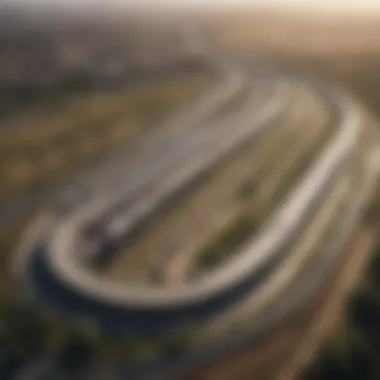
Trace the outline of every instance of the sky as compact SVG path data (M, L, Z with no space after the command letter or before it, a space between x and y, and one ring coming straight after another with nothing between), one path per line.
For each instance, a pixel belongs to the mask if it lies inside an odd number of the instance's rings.
M188 8L195 9L230 9L264 7L271 7L287 9L301 9L320 10L326 12L353 13L357 12L364 13L380 13L380 0L0 0L0 5L13 4L21 5L26 8L29 7L52 7L73 9L92 10L107 8L116 10L123 8L129 8L163 9L167 8L178 9L184 9Z

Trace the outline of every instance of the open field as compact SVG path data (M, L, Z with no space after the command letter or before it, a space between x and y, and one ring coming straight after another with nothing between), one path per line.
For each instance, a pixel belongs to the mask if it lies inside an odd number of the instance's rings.
M50 181L66 174L71 170L91 159L112 150L122 143L137 137L141 133L154 124L160 121L189 101L194 101L198 96L211 87L215 80L209 75L198 73L163 81L158 81L136 87L101 94L97 94L56 106L55 109L33 115L17 118L14 124L0 130L0 147L2 186L0 192L0 203L4 203L24 195Z

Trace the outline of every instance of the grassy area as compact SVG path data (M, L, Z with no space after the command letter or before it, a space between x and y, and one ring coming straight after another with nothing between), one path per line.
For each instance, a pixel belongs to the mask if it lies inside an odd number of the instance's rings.
M126 141L134 138L158 121L168 116L171 112L187 102L193 100L208 88L215 81L212 77L202 74L190 74L183 77L175 77L171 80L153 82L136 88L119 90L115 92L98 94L64 104L50 112L49 110L39 115L30 115L20 119L8 128L0 129L0 172L3 181L0 191L0 202L6 202L26 194L52 180L68 173L72 169L96 156L106 153Z
M231 254L234 250L239 248L252 234L255 230L256 226L256 220L250 215L241 214L243 215L239 215L220 231L215 234L211 241L207 242L205 246L196 254L199 266L201 271L206 271L213 267Z

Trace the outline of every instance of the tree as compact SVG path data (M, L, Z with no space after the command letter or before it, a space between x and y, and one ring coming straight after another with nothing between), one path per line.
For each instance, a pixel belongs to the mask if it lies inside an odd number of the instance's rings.
M317 360L312 363L303 373L301 379L304 380L326 380L330 379L345 380L373 380L378 379L379 369L375 356L371 353L370 349L366 343L358 334L353 331L347 331L347 333L340 342L335 341L335 343L324 347L318 356Z
M317 360L305 370L301 377L302 380L353 380L347 367L340 359L335 348L331 344L323 348Z
M9 346L9 350L20 355L31 356L36 356L44 350L45 346L45 341L50 332L50 326L43 321L27 307L23 305L11 305L8 309L3 311L2 318L5 334L2 338L7 340Z
M354 292L350 297L347 304L347 317L354 328L358 330L369 343L373 347L380 352L380 305L377 299L371 290L367 288L361 288Z
M180 332L175 332L169 333L164 337L160 343L161 354L165 357L175 359L181 356L186 351L187 347L188 338L185 331Z
M378 378L378 370L379 368L377 362L376 357L367 343L358 333L348 328L345 335L341 352L342 361L345 363L353 379L364 379L369 380Z
M85 339L81 333L73 329L70 330L68 338L64 347L59 356L59 361L63 372L69 374L74 374L79 373L84 370L88 363L92 359L93 353L93 346L90 342Z

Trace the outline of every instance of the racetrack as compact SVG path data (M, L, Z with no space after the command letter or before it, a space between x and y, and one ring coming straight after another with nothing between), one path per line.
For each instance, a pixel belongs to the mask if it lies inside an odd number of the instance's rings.
M105 331L122 331L139 336L185 330L189 327L199 329L224 314L232 318L232 326L236 321L234 311L245 310L248 299L257 314L252 328L231 338L231 326L228 322L215 340L198 343L180 358L160 358L157 362L120 370L131 378L175 378L202 365L256 342L296 309L321 283L331 264L359 219L361 210L370 198L374 180L378 175L379 164L376 153L379 147L379 139L361 138L375 133L363 122L362 111L351 98L337 90L280 76L251 78L234 69L227 76L220 90L208 97L146 136L135 146L125 149L70 183L71 188L85 188L85 197L73 195L66 213L53 212L48 226L29 237L21 247L18 268L29 291L39 304L52 306L69 318L84 316L92 317ZM298 112L305 117L304 126L318 130L322 124L321 112L333 115L334 129L322 148L297 174L273 208L258 231L223 264L205 273L194 281L161 288L145 285L123 284L100 278L88 269L81 256L79 231L90 221L99 220L112 231L111 237L117 245L143 226L156 213L165 211L169 200L186 197L186 188L197 186L228 160L231 155L249 143L255 149L261 145L254 143L281 130ZM263 193L282 184L288 166L292 168L292 160L279 156L270 172L262 171ZM346 192L351 194L345 213L332 212L325 217L323 225L334 219L334 236L327 238L326 230L317 226L322 211L335 199L341 199ZM245 94L226 116L220 117L218 110L243 90ZM278 301L266 306L267 294L274 291ZM282 280L272 284L275 276L287 279L294 286L284 287ZM269 150L258 167L270 161L275 152ZM353 172L350 166L359 168L364 174L361 181L357 180L357 171ZM305 266L313 257L318 265ZM309 245L310 241L324 240L322 244ZM314 130L308 135L311 140L318 135ZM305 158L300 152L295 161L301 161ZM358 157L357 150L366 151ZM87 256L98 254L96 249Z

